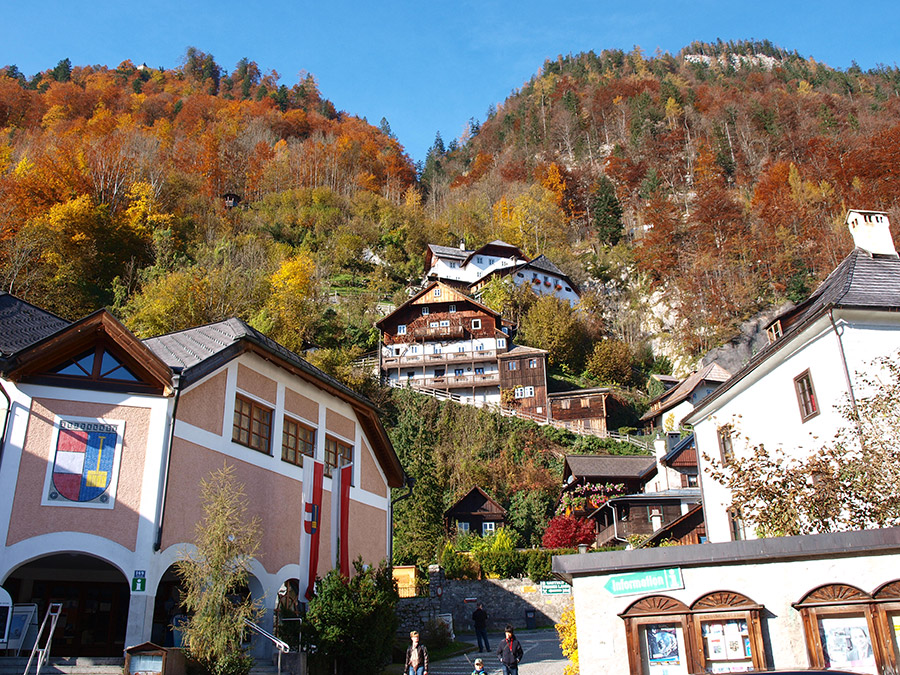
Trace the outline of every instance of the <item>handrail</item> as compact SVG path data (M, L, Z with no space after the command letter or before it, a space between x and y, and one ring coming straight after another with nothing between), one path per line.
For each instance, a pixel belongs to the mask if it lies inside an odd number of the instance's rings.
M250 628L273 643L278 650L283 653L289 653L291 650L290 646L285 642L281 640L257 624L248 619L244 619L244 623Z
M278 675L281 675L281 661L283 653L288 653L292 650L289 645L255 623L245 618L244 622L249 628L268 640L273 643L278 652L277 669Z
M49 658L51 645L62 607L62 603L50 603L41 625L23 674L27 675L35 656L38 656L35 675L40 675L41 667L46 664ZM46 638L45 646L42 649L39 645L45 629L47 626L48 619L50 622L49 632Z

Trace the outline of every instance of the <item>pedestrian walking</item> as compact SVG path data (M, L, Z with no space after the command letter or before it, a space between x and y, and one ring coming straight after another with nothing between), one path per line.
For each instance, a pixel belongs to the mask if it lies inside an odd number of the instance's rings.
M518 675L518 665L522 658L523 654L523 650L521 644L515 636L512 625L507 624L505 628L505 637L497 652L500 661L503 668L503 675Z
M429 662L427 648L419 643L419 634L417 630L410 633L411 644L406 651L405 675L428 675L428 668Z
M476 610L472 613L472 619L477 640L479 653L483 651L490 651L486 627L488 615L483 607L483 603L478 602Z

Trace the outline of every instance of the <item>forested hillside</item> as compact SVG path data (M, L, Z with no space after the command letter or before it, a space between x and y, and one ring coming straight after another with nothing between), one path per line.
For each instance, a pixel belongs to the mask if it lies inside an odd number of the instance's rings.
M837 70L764 42L692 44L677 55L606 50L556 58L479 122L473 117L465 138L436 142L421 166L414 165L384 119L376 127L326 99L309 73L290 86L245 58L228 71L210 55L190 47L179 67L75 65L66 60L28 79L12 64L0 69L0 281L3 289L73 320L106 306L141 338L237 315L293 350L316 344L310 360L371 396L387 410L386 423L406 469L419 480L414 500L398 503L399 558L426 562L436 551L442 510L476 482L510 508L522 545L536 542L558 491L560 457L567 451L594 448L529 427L512 427L474 410L392 395L352 367L353 360L379 343L374 322L421 277L426 244L476 247L501 238L532 256L544 253L580 286L580 310L496 282L485 288L484 301L518 325L517 342L549 349L552 373L574 386L620 385L637 400L650 395L648 373L676 367L682 375L706 352L734 335L740 323L766 307L803 298L853 247L842 220L848 207L886 210L900 224L900 71L895 68Z
M613 51L583 53L546 62L540 72L479 123L473 120L470 140L447 148L439 139L430 152L422 179L431 213L477 241L499 232L534 253L552 242L578 256L580 279L627 281L615 313L607 312L607 330L631 343L662 327L678 335L677 351L697 355L727 339L741 320L770 304L802 298L853 248L842 219L848 207L887 210L898 223L900 139L900 72L894 68L836 70L766 43L727 43L690 45L679 55ZM644 308L652 290L673 310L665 326L649 324L625 309ZM555 212L557 219L543 218L539 206ZM609 247L621 241L627 246L611 255ZM606 283L607 298L616 284Z

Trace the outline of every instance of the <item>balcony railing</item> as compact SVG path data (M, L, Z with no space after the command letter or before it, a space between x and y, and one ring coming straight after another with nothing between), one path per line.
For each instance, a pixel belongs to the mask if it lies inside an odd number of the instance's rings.
M385 354L382 359L382 367L392 367L440 363L474 361L494 361L497 357L497 349L486 350L464 351L423 354L406 354L398 356L391 354Z
M422 387L441 389L478 386L487 386L498 385L500 380L498 371L493 373L458 375L450 375L407 378L398 380L401 384L405 383L417 388Z

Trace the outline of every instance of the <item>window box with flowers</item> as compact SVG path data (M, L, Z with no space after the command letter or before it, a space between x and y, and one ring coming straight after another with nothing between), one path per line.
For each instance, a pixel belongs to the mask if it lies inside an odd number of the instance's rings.
M560 291L561 291L563 287L562 286L561 284L557 284L555 287L555 290Z
M610 499L625 494L625 484L594 483L589 482L579 485L562 493L557 509L556 515L570 514L581 511L593 510L600 507Z
M551 282L549 281L545 281L544 284L545 286L549 287L551 286Z

